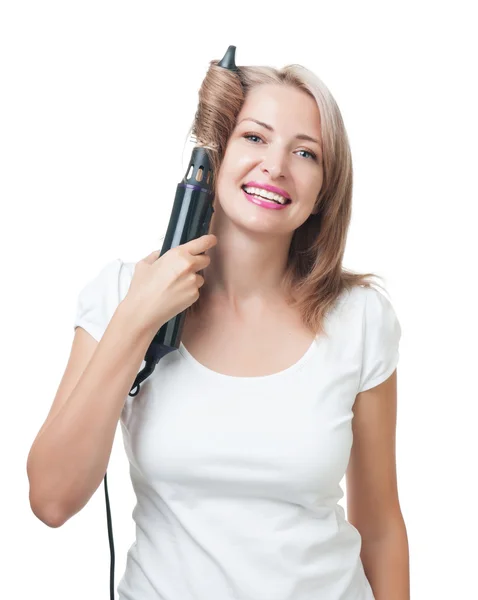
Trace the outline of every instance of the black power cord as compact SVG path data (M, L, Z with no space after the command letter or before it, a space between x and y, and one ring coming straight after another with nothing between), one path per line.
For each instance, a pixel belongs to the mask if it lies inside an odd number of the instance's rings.
M146 364L142 370L137 374L132 387L128 395L132 397L136 396L139 392L141 383L152 374L161 357L173 350L175 348L165 347L153 341L149 347L144 359ZM112 522L107 483L107 475L105 472L104 480L104 484L106 508L108 536L110 551L110 600L114 600L114 594L115 580L114 576L115 568L115 555L113 533Z

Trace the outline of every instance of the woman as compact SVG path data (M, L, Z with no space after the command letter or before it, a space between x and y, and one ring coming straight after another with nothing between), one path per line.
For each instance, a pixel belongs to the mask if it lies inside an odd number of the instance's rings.
M118 588L120 600L198 599L337 600L404 600L409 598L408 542L398 498L395 464L395 432L398 347L401 329L390 301L363 276L343 270L342 261L351 212L352 166L347 137L339 109L324 84L309 71L295 64L283 69L240 67L241 89L231 102L219 97L224 87L211 85L215 73L213 64L201 90L203 101L220 108L233 125L213 128L219 138L210 146L216 149L215 210L208 235L171 250L158 260L158 250L136 264L116 260L106 266L80 293L71 357L50 412L33 445L29 456L30 502L35 515L50 526L58 527L82 508L100 484L106 470L117 424L120 420L137 505L134 512L137 539L129 550L126 570ZM154 334L172 316L187 309L180 350L166 355L135 397L127 396ZM346 474L348 521L338 502L343 495L339 483ZM197 111L195 132L204 132L205 112Z

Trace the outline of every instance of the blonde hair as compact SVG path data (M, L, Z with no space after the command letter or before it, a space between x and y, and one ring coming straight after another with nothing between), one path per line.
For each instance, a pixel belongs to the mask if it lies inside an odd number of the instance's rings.
M199 92L199 104L190 132L199 144L209 147L215 180L214 186L229 138L235 127L237 118L248 92L257 86L265 84L287 85L303 91L315 99L320 113L323 154L323 184L317 199L318 212L310 216L293 234L288 255L288 261L283 280L284 289L291 290L289 304L299 310L304 325L316 333L324 333L324 319L343 292L357 286L383 288L370 279L379 277L373 273L359 274L343 268L342 264L349 225L351 220L353 176L351 152L347 134L339 107L327 87L313 72L298 64L292 64L279 69L267 66L241 66L236 73L217 66L217 61L212 61ZM186 310L197 311L201 304L201 297Z

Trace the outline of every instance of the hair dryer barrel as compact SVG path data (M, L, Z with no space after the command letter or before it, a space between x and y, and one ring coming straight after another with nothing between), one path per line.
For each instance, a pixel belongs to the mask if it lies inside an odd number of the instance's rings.
M161 256L170 249L206 234L208 230L213 212L212 201L213 203L212 174L209 157L205 148L201 147L195 147L192 153L186 174L183 180L178 184L170 218L160 255Z
M214 196L213 185L213 175L207 150L203 147L198 146L193 150L186 174L182 182L178 184L169 222L162 248L160 253L160 257L170 249L186 243L208 233L210 223L214 210L212 205ZM153 343L159 344L163 347L161 351L163 355L179 347L184 320L187 312L183 311L164 324L153 339Z

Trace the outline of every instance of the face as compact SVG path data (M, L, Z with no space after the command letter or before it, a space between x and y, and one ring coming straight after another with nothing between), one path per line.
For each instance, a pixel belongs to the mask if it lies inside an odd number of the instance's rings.
M302 91L288 86L267 84L256 87L248 93L236 122L236 126L228 142L217 180L215 206L231 221L243 227L260 232L291 233L306 221L309 216L317 212L316 201L323 183L322 145L319 110L314 99ZM247 199L242 187L250 182L273 185L286 192L292 201L285 208L277 210L263 207ZM302 134L318 141L295 137ZM261 121L262 125L250 119Z

